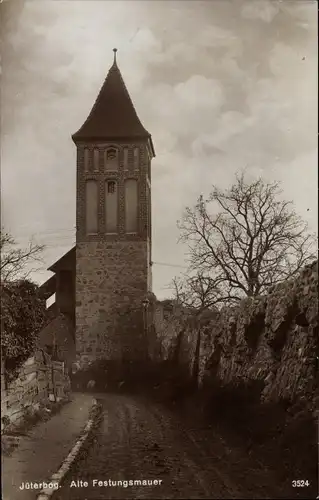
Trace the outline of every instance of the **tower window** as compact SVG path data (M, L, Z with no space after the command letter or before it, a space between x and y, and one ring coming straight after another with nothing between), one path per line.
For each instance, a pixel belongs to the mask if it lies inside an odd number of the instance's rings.
M134 168L137 169L139 165L139 148L135 147L134 150L133 156L134 160Z
M128 167L128 162L129 164L128 158L129 154L128 156L128 149L126 146L123 151L123 157L124 169L127 169Z
M115 149L111 149L107 151L107 160L109 161L113 161L115 160L117 156L116 151Z
M105 151L105 168L108 170L117 170L118 168L118 153L117 149L113 148L110 148Z
M118 215L118 191L117 186L115 181L109 181L106 181L105 192L105 231L109 234L113 234L117 233Z
M126 179L125 182L125 229L126 233L136 233L138 229L138 184L136 179Z
M94 150L93 162L94 166L94 171L98 171L99 169L99 151L96 147Z
M90 149L86 148L84 150L84 168L87 173L89 170L89 150Z
M107 184L107 190L108 194L112 194L115 193L115 188L116 184L115 181L108 181Z
M98 231L98 183L94 180L88 180L86 183L86 195L85 199L86 205L86 234L96 234Z

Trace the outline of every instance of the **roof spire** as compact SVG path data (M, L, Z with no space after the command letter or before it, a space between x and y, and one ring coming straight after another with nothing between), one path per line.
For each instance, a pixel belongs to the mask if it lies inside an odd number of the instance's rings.
M72 137L74 142L114 141L121 140L151 140L151 136L148 131L144 128L137 114L116 62L116 57L117 49L114 47L114 61L108 72L107 76L102 86L89 115L82 126ZM153 148L152 142L151 147Z
M113 49L114 55L114 64L116 64L116 58L117 48L115 48Z

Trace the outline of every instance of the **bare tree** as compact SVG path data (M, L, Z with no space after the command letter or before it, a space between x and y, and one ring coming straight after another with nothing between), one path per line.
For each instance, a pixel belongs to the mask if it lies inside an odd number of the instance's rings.
M1 228L0 239L0 249L1 253L0 272L1 282L3 283L17 279L26 279L33 269L26 270L28 265L33 262L42 262L41 255L45 245L39 245L31 241L29 243L28 247L24 248L19 248L17 244L10 234L7 233Z
M212 309L216 301L216 294L218 291L213 280L209 276L205 276L204 272L198 269L193 275L185 274L183 276L175 277L172 281L172 287L174 291L174 296L181 305L188 308L195 309L202 312L207 309Z
M188 276L182 280L175 280L175 291L180 300L193 302L195 306L208 307L219 303L228 304L237 302L246 296L256 296L265 293L268 287L284 280L292 278L307 264L316 259L315 246L316 238L308 232L307 224L295 213L292 203L281 199L282 192L278 183L267 183L261 179L248 183L245 179L245 174L236 175L236 180L230 189L222 190L215 185L207 200L201 195L193 208L186 208L183 218L178 224L181 234L181 240L189 245L189 265Z

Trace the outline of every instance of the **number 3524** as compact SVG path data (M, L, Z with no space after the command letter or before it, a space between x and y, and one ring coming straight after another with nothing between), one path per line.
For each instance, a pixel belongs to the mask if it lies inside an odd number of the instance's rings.
M293 480L292 483L292 487L298 488L302 487L306 487L310 486L310 482L307 480Z

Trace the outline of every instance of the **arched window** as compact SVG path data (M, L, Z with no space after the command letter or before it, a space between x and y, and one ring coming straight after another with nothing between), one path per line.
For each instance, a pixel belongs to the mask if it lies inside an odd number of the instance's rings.
M86 183L86 195L85 199L86 209L86 234L96 234L98 231L98 183L94 180L87 180Z
M104 161L106 171L107 170L117 170L118 168L118 153L117 149L113 148L108 148L105 152Z
M106 181L105 190L105 221L106 233L117 233L118 217L118 194L117 185L116 181Z
M99 171L99 152L98 148L95 148L93 152L93 165L94 171Z
M127 179L125 182L125 231L128 233L136 233L138 230L138 184L136 179Z
M84 168L85 172L88 172L89 170L89 158L90 160L89 155L90 153L88 148L86 148L88 147L84 148Z

